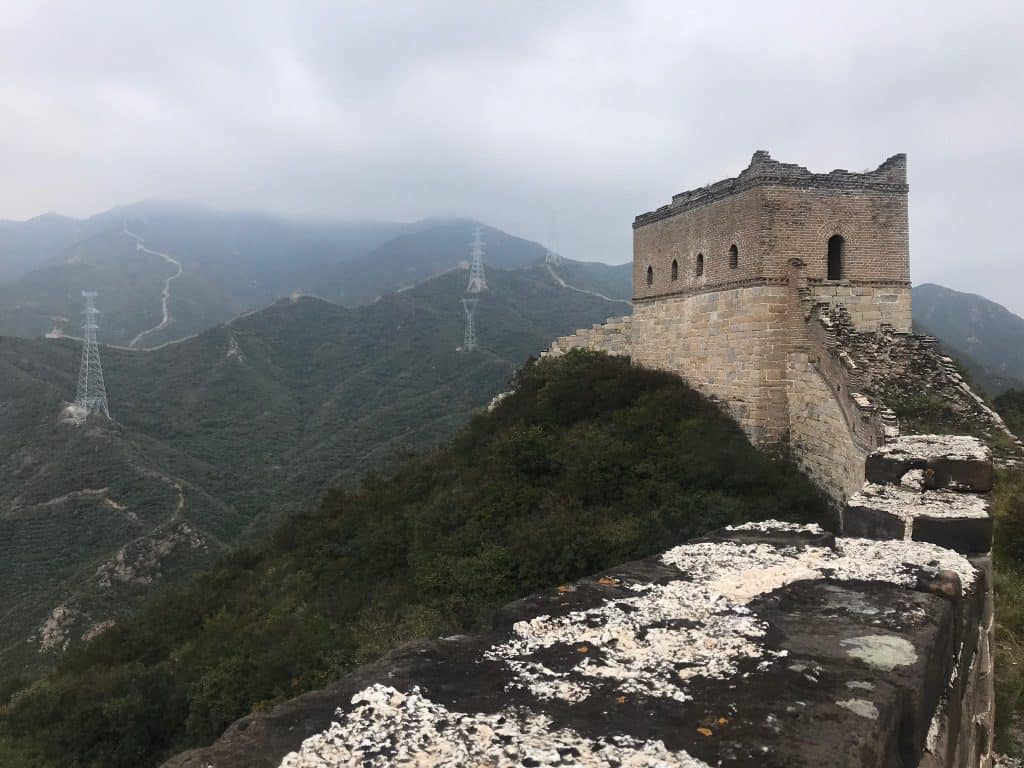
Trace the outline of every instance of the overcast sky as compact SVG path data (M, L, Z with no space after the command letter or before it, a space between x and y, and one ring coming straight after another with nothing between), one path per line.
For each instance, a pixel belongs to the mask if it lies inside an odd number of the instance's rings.
M412 219L433 215L469 215L519 235L557 243L566 257L620 262L630 259L632 217L667 202L673 193L740 172L756 148L818 171L868 169L898 151L909 155L913 279L985 294L1024 315L1024 126L1024 3L851 2L844 11L820 2L565 1L293 2L65 2L0 0L0 218L27 218L50 209L79 217L147 197L185 198L222 207L354 218Z

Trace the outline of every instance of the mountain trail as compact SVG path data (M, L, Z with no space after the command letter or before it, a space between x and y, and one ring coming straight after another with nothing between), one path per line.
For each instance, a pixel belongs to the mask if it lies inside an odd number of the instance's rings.
M555 272L553 266L549 263L545 263L545 267L553 279L560 287L589 295L611 302L627 304L632 307L632 301L625 299L621 299L610 297L604 294L590 290L577 287L569 284Z
M143 238L131 232L125 227L122 233L135 240L137 251L162 258L168 263L176 267L176 272L165 280L162 296L162 319L159 324L138 334L129 344L129 348L138 348L138 344L145 336L162 330L170 324L171 320L169 313L169 303L171 295L171 283L181 275L183 271L181 263L168 254L155 251L145 247Z

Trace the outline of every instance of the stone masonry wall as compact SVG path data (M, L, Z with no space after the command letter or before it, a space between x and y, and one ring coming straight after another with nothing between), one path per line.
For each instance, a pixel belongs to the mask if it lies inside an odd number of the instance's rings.
M612 355L630 356L632 352L631 335L631 316L611 318L603 323L597 324L588 329L581 329L572 334L556 339L547 350L541 353L541 357L561 355L573 349L579 348L602 352Z
M788 357L787 363L790 428L789 434L791 455L799 467L834 500L844 500L860 489L864 481L864 462L868 452L863 446L858 444L832 389L817 366L812 363L807 352L793 352Z
M656 555L567 584L554 586L505 606L483 632L410 644L320 690L236 722L213 745L173 757L164 768L311 768L421 766L660 768L817 768L840 765L850 768L988 768L988 733L991 697L987 697L984 634L991 575L981 560L927 542L836 537L820 527L767 521L730 527Z
M842 534L864 539L914 541L933 544L963 553L984 578L978 606L947 629L947 644L953 655L954 665L932 717L919 768L955 768L991 765L994 727L994 682L993 651L994 633L992 563L991 552L993 525L988 497L995 479L991 452L978 438L952 435L913 435L902 437L871 453L866 460L864 487L849 499L841 519ZM953 581L945 592L952 597L964 586Z
M787 316L790 311L786 285L758 285L710 293L636 302L631 323L632 356L635 361L647 366L676 372L705 394L721 400L755 443L763 445L776 445L784 441L788 427L786 368L789 339Z
M912 325L911 288L909 283L903 284L896 283L883 285L871 284L855 281L839 281L809 280L808 285L815 301L833 306L842 305L848 310L853 326L860 331L878 331L884 324L899 332L910 332Z
M790 262L795 258L805 262L807 279L817 284L818 297L847 305L856 327L873 331L883 321L902 331L910 331L910 294L908 212L905 155L895 155L873 171L858 174L840 170L817 175L802 167L776 162L765 152L756 152L749 166L738 177L674 196L671 204L637 217L634 223L634 300L647 300L758 285L778 285L787 282ZM828 240L835 235L843 237L842 280L828 280L827 260ZM738 249L735 263L729 256L732 247ZM647 282L647 268L652 270L652 282Z

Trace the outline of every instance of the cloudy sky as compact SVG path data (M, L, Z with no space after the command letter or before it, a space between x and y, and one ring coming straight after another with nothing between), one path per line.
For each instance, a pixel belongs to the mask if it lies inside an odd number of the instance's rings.
M147 197L185 198L222 207L355 218L411 219L431 215L471 215L519 235L556 243L567 257L620 262L630 259L632 216L667 202L673 193L738 173L756 148L815 170L865 170L897 152L909 153L913 278L985 294L1024 315L1024 127L1024 5L1018 3L858 2L690 3L678 0L469 2L465 0L302 2L64 2L0 0L0 218L26 218L51 209L79 217Z

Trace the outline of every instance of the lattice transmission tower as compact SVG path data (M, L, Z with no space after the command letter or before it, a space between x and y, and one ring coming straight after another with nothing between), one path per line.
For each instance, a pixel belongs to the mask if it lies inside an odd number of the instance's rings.
M75 404L85 409L87 413L100 412L109 418L108 404L96 335L98 326L96 318L100 311L95 306L94 299L98 294L94 291L82 291L86 306L83 311L83 346Z
M466 293L475 294L488 290L483 265L483 258L484 250L481 227L477 227L474 232L474 238L471 244L471 251L472 257L469 280Z
M474 315L479 299L473 298L463 298L461 299L466 315L466 322L462 352L473 352L477 347L477 342L475 328Z
M557 223L555 216L552 214L549 221L548 234L548 241L550 245L546 249L545 264L558 266L561 262L561 257L559 250Z

